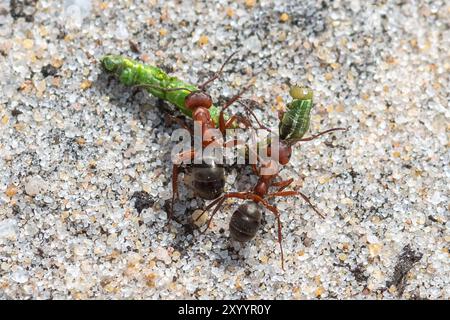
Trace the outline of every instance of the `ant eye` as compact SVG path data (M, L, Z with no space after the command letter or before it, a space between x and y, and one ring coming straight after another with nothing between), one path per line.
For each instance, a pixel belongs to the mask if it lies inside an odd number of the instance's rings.
M290 94L292 98L300 100L308 100L312 99L313 95L313 93L311 89L306 87L295 86L291 86L289 94Z

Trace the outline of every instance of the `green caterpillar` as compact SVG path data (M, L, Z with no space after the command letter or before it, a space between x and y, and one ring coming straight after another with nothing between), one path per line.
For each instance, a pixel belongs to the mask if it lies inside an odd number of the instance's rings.
M105 70L115 75L122 84L129 86L142 86L151 94L156 97L163 99L177 106L180 111L188 117L192 117L192 111L185 107L185 99L188 94L199 89L195 86L185 82L175 77L168 75L158 67L143 64L128 58L117 55L106 55L100 59L101 64ZM302 138L309 128L310 118L310 114L313 105L312 98L313 94L311 89L294 86L290 89L290 94L294 100L287 105L287 110L283 115L279 124L279 132L280 140L293 144ZM220 109L214 105L209 108L210 115L217 127L218 126ZM169 90L171 89L180 89L178 90Z
M106 55L100 59L101 64L105 70L114 74L119 80L123 84L127 86L141 86L146 89L149 93L156 97L167 101L177 106L180 111L188 117L192 117L192 111L185 107L185 99L188 94L199 89L195 86L185 82L175 77L167 75L164 71L154 66L146 65L130 59L117 55ZM212 119L217 126L219 122L220 109L214 105L208 108ZM180 90L166 90L180 88Z
M289 144L293 144L299 140L305 135L309 128L310 122L310 115L313 105L313 93L311 89L294 86L290 89L290 95L294 100L287 105L287 111L282 116L279 125L279 134L280 140L285 141Z

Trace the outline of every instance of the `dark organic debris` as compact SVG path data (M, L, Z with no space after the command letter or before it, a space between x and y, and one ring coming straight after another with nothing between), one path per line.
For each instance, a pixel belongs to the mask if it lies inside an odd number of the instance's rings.
M13 205L12 208L13 215L17 215L20 214L20 207L17 205Z
M155 202L153 199L147 192L143 191L136 191L138 192L134 192L131 198L131 199L135 198L135 202L134 206L140 214L143 210L148 208L152 206Z
M308 237L306 232L303 232L301 236L301 240L305 247L310 247L312 245L313 241L313 239Z
M8 10L7 10L4 8L0 8L0 14L1 16L5 16L9 13Z
M34 19L34 15L36 11L36 6L37 0L11 0L10 3L10 13L13 18L13 19L24 18L28 22L32 22Z
M129 40L129 43L131 51L138 54L139 52L140 54L140 49L138 44L135 42L131 40Z
M16 108L12 110L11 113L13 117L16 117L23 113L23 112Z
M369 277L366 274L366 269L363 264L359 264L354 268L352 268L350 264L346 263L345 264L341 263L337 264L333 264L336 266L343 267L347 269L351 272L355 279L358 283L366 283Z
M41 73L43 76L44 77L53 76L57 74L58 69L50 64L46 64L48 65L42 67L41 69Z
M387 282L386 287L388 288L394 285L397 289L398 295L401 296L406 286L406 276L411 269L413 268L414 264L421 260L423 254L412 249L408 243L404 248L398 259L398 261L395 267L393 276L391 280Z
M170 200L167 200L164 202L163 209L165 212L170 212L171 208L171 202Z
M350 270L353 275L354 276L356 281L360 283L366 283L368 279L368 277L365 273L365 269L363 265L361 264L360 264L355 267L355 268Z

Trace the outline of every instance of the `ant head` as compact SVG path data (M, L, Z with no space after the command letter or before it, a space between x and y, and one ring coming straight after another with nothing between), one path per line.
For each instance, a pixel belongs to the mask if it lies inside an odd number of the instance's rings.
M268 155L271 156L272 152L276 152L277 149L278 151L278 160L279 164L283 165L283 166L289 163L292 152L292 148L291 145L286 142L282 140L280 140L278 145L278 149L276 146L270 146L269 150L268 151Z
M281 165L285 165L288 163L289 163L292 152L292 150L291 145L290 145L283 141L280 141L279 146L279 162Z
M207 109L211 107L212 105L212 100L211 96L206 93L202 91L195 91L191 93L185 98L185 105L188 109L192 110L199 107L207 108Z

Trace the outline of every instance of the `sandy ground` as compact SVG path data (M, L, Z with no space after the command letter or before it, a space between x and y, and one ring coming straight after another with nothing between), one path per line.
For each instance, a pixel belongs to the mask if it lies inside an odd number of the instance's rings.
M347 299L450 298L449 229L449 88L450 6L443 1L382 1L377 4L355 1L191 1L38 1L0 1L0 299L122 299L226 298L235 299ZM288 86L295 83L311 86L316 94L310 132L346 125L350 130L297 146L290 164L281 172L284 178L294 177L296 186L309 196L327 218L321 219L299 198L282 198L273 202L282 213L286 271L281 270L274 217L266 212L263 226L254 241L244 246L229 240L228 221L240 201L229 201L208 232L202 235L188 223L192 210L205 205L183 186L176 210L177 222L164 229L171 192L170 137L176 126L166 126L157 100L142 92L135 93L104 74L97 60L106 53L121 54L158 66L192 83L201 83L236 49L239 53L208 91L219 106L255 77L255 86L244 96L259 101L262 107L255 112L268 124L277 125L276 111L289 101ZM249 190L257 179L246 168L230 168L227 173L227 190Z

